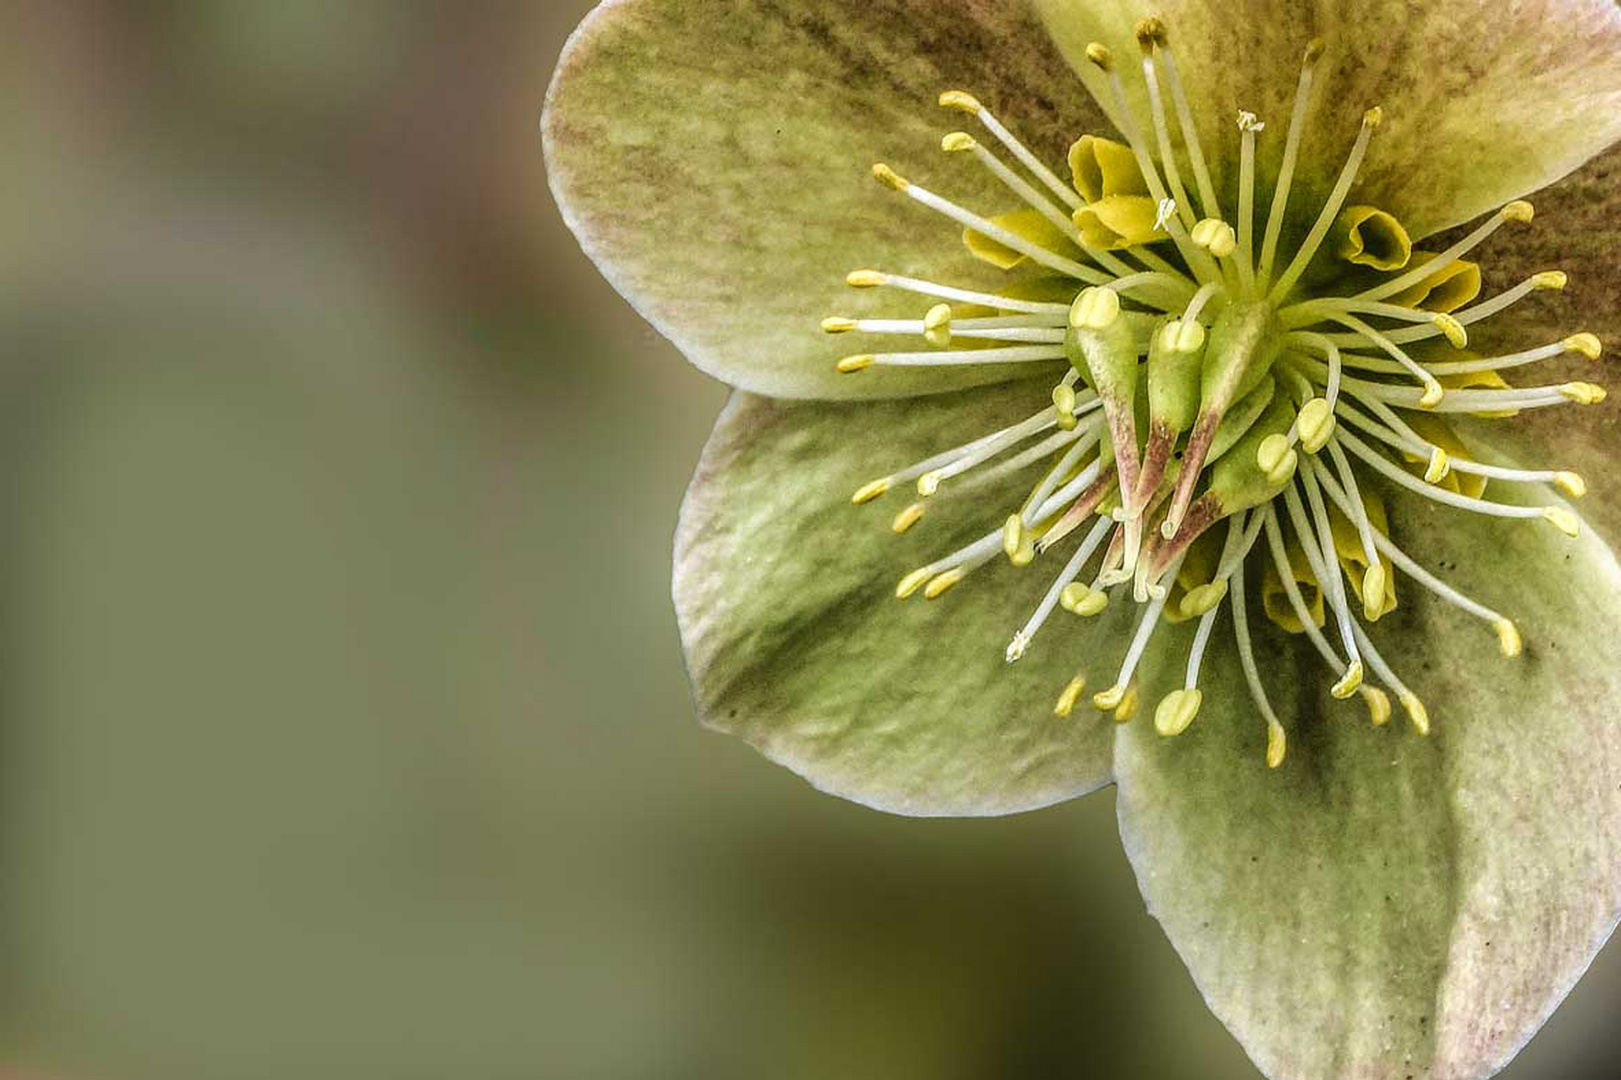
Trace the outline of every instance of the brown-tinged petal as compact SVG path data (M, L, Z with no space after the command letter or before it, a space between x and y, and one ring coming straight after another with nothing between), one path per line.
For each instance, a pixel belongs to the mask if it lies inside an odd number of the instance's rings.
M1612 0L1525 0L1508 6L1494 0L1457 0L1416 5L1405 0L1240 0L1230 3L1178 0L1151 3L1088 0L1034 0L1058 44L1095 89L1102 90L1101 78L1083 56L1088 42L1099 40L1113 50L1145 125L1148 118L1133 27L1146 14L1161 13L1214 167L1232 183L1237 175L1238 136L1233 123L1240 109L1253 112L1269 125L1261 141L1262 177L1269 177L1281 154L1302 55L1315 36L1327 41L1292 207L1310 215L1339 171L1365 110L1378 106L1384 113L1352 197L1392 212L1415 238L1434 233L1557 180L1621 137L1621 11Z
M946 390L1013 377L1005 368L887 372L883 378L841 378L832 368L842 345L823 340L816 329L826 314L918 318L925 306L915 297L851 291L843 283L848 271L867 267L984 289L1006 280L965 252L959 226L873 183L867 171L875 161L892 162L903 175L988 216L1005 207L1009 194L967 155L941 154L940 135L960 126L978 131L973 117L938 106L941 92L959 88L973 93L1060 172L1073 139L1104 124L1101 116L1024 4L949 0L609 0L591 13L564 50L542 121L551 184L565 218L609 280L701 369L742 388L782 397L890 397Z

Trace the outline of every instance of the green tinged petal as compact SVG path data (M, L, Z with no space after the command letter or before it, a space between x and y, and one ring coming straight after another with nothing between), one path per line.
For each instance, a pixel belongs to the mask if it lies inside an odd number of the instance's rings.
M1167 741L1140 725L1122 730L1116 751L1121 833L1151 911L1160 919L1211 1005L1265 1073L1274 1078L1484 1078L1506 1064L1571 988L1614 926L1621 900L1621 676L1613 661L1621 611L1591 597L1617 595L1621 573L1610 550L1592 535L1572 542L1539 522L1486 520L1402 498L1391 507L1396 539L1463 590L1515 617L1526 641L1522 657L1500 660L1490 628L1407 583L1402 607L1377 623L1372 636L1428 706L1435 734L1421 739L1396 714L1387 728L1373 728L1359 702L1332 702L1322 664L1306 644L1260 624L1274 703L1289 733L1289 755L1278 771L1265 769L1266 726L1249 703L1224 624L1221 647L1205 660L1205 710L1188 733Z
M621 0L597 7L567 46L548 96L542 124L551 183L564 217L608 279L700 368L740 388L785 397L889 397L943 390L1015 377L1007 368L888 371L879 376L841 377L832 368L839 355L872 347L824 340L816 329L824 315L919 318L926 305L916 297L853 292L843 284L847 272L867 267L973 287L996 287L1007 279L965 252L959 226L873 183L867 171L875 161L892 161L902 174L987 216L1005 207L1010 195L967 156L940 153L941 134L974 118L938 106L941 92L961 88L976 95L1060 171L1072 139L1103 121L1023 4L963 4L944 0Z
M927 518L900 538L891 533L891 519L918 496L900 486L879 502L852 507L850 494L868 480L1031 415L1048 399L1050 381L1031 380L998 388L898 402L849 404L783 403L739 393L727 408L697 470L678 527L674 594L698 703L706 724L740 736L824 790L891 812L919 815L989 815L1031 809L1091 791L1109 780L1113 724L1082 704L1068 720L1053 716L1054 700L1081 667L1101 690L1113 676L1133 613L1127 603L1084 621L1059 609L1016 666L1005 663L1004 648L1049 586L1070 547L1017 570L1001 554L937 600L896 600L896 584L907 572L995 532L1040 476L1040 470L954 501L949 480L932 500Z
M1329 48L1319 69L1316 105L1302 152L1294 210L1312 215L1343 163L1364 111L1377 105L1385 111L1352 198L1392 212L1416 238L1461 222L1557 180L1621 137L1621 12L1612 0L1537 0L1508 6L1494 0L1458 0L1420 5L1403 0L1320 0L1308 6L1257 0L1215 4L1200 0L1170 0L1152 5L1094 0L1034 0L1057 43L1096 91L1103 83L1083 54L1088 41L1099 40L1113 50L1145 124L1148 113L1137 62L1134 22L1151 11L1162 13L1212 164L1231 184L1237 177L1238 137L1233 123L1240 109L1256 113L1268 126L1261 139L1261 176L1271 177L1281 154L1302 55L1311 38L1323 37Z

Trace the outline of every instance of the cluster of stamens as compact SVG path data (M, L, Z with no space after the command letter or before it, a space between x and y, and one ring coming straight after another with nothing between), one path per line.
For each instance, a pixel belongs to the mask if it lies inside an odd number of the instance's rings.
M1220 202L1162 21L1150 18L1137 26L1151 124L1140 127L1111 53L1096 43L1086 53L1101 74L1125 143L1086 135L1069 154L1074 183L1063 181L970 94L951 91L940 105L971 115L1025 173L965 131L945 136L943 150L973 157L1024 204L1017 212L985 218L908 181L884 164L873 167L879 182L960 224L970 250L1003 269L1036 268L1042 287L983 292L865 269L848 275L851 287L896 289L934 302L917 320L828 318L825 332L921 336L922 350L852 354L836 365L844 373L887 367L1069 364L1041 407L1024 420L870 482L853 496L861 504L913 482L920 497L893 519L897 534L917 526L938 491L962 494L1047 464L1027 498L981 539L905 575L896 595L937 598L996 557L1024 567L1079 536L1040 604L1005 649L1008 663L1019 660L1057 607L1084 619L1105 610L1112 592L1128 593L1143 609L1117 677L1090 702L1124 722L1137 710L1136 671L1152 636L1164 622L1197 620L1183 687L1157 703L1155 725L1164 736L1184 732L1200 710L1199 669L1220 612L1229 606L1245 682L1269 730L1267 764L1281 764L1287 739L1262 683L1251 639L1246 577L1256 547L1263 607L1270 620L1309 639L1333 673L1333 697L1361 696L1375 725L1388 722L1393 695L1419 732L1429 731L1428 711L1372 643L1365 628L1395 607L1396 572L1493 628L1505 658L1522 651L1516 624L1429 573L1392 541L1383 503L1368 477L1465 512L1504 518L1540 518L1574 537L1578 519L1563 505L1526 506L1483 498L1489 480L1553 484L1573 498L1586 490L1575 472L1505 468L1470 459L1443 415L1510 416L1522 410L1602 401L1603 389L1585 381L1511 388L1500 373L1573 352L1597 360L1601 344L1586 332L1517 353L1482 358L1467 351L1470 327L1539 290L1564 288L1564 273L1547 270L1482 301L1480 268L1464 257L1504 225L1531 221L1531 205L1514 201L1442 252L1415 252L1399 220L1380 208L1347 204L1382 112L1367 111L1338 179L1292 257L1280 253L1291 187L1323 47L1315 41L1305 53L1268 215L1256 230L1256 144L1266 125L1247 111L1237 118L1240 164L1235 205ZM1085 694L1080 673L1062 691L1054 712L1067 717ZM1183 181L1181 161L1191 168L1194 192ZM1054 300L1054 280L1072 285Z

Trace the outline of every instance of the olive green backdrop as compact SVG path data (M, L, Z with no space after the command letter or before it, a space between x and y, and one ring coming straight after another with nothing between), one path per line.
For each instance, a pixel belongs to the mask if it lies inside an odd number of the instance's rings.
M1143 909L1115 836L1111 793L1016 820L949 822L893 819L825 797L693 720L668 593L669 542L682 489L725 391L690 369L603 284L560 223L546 189L536 121L553 62L587 0L450 4L390 0L38 1L0 3L0 311L5 383L0 398L0 1063L39 1080L502 1080L1227 1078L1253 1076ZM1621 993L1621 952L1612 949L1509 1077L1573 1077L1621 1045L1609 1021Z

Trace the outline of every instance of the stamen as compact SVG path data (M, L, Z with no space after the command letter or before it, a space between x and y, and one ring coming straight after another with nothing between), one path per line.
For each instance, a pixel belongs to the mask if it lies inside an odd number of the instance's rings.
M1332 531L1312 471L1300 472L1301 486L1305 490L1311 511L1310 521L1295 489L1291 487L1284 492L1285 502L1301 545L1320 584L1325 586L1326 598L1334 614L1348 663L1344 675L1330 690L1334 698L1345 699L1355 692L1364 677L1353 629L1355 621L1351 614L1338 561L1332 557L1333 543Z
M1066 718L1070 716L1086 686L1084 675L1078 675L1066 685L1054 708L1054 715L1060 718Z
M854 355L840 360L835 368L842 373L855 373L873 366L916 366L925 367L1044 362L1065 360L1065 353L1061 343L1057 345L1037 345L949 351L905 352Z
M1342 509L1357 531L1367 565L1361 591L1365 619L1370 622L1377 621L1384 609L1386 570L1378 555L1374 537L1376 531L1369 520L1349 461L1337 443L1329 442L1327 448L1348 496L1348 506ZM1313 468L1319 472L1319 481L1326 472L1320 462L1313 462Z
M1235 634L1241 666L1252 700L1267 722L1268 729L1267 766L1274 769L1281 765L1285 757L1287 740L1284 730L1270 704L1261 681L1253 653L1247 621L1244 574L1241 563L1233 575L1232 601Z
M1020 312L1035 315L1055 315L1061 320L1068 316L1069 304L1020 300L989 293L960 289L913 278L889 274L874 270L857 270L847 276L847 285L857 288L892 287L917 294L961 303L988 307L999 310Z
M1302 62L1284 153L1275 185L1257 273L1263 289L1269 285L1278 242L1289 197L1317 62L1325 51L1322 39L1314 39L1308 46Z
M1387 537L1376 531L1373 537L1376 546L1397 568L1444 601L1492 625L1499 638L1500 649L1506 658L1519 655L1521 644L1520 635L1511 620L1462 593L1432 574L1408 555ZM1351 505L1347 494L1319 464L1318 478L1330 498L1344 511Z
M1167 35L1161 34L1156 43L1178 118L1178 122L1194 173L1199 192L1202 212L1205 217L1221 218L1223 213L1212 182L1193 115Z
M1106 48L1095 43L1087 48L1088 58L1106 75L1121 130L1138 162L1140 171L1152 197L1158 203L1164 203L1169 197L1158 171L1143 141L1119 75ZM1219 271L1206 254L1191 243L1186 231L1175 218L1165 222L1166 229L1184 259L1201 282L1220 277Z
M1145 30L1151 34L1158 28L1151 20L1143 20L1138 26L1138 38L1143 51L1142 66L1149 102L1152 122L1175 209L1179 211L1184 226L1190 230L1195 226L1196 219L1181 179L1163 105L1153 52L1156 45L1154 36L1144 37Z
M1460 326L1467 326L1496 314L1518 302L1533 291L1562 289L1568 279L1561 271L1544 271L1533 275L1509 289L1490 299L1458 310L1448 317ZM1426 339L1447 332L1441 322L1433 325L1390 331L1389 339L1403 344ZM1346 344L1342 335L1336 335L1337 339Z
M1385 299L1429 279L1455 262L1489 237L1506 222L1530 223L1534 210L1529 202L1519 201L1507 204L1488 220L1465 237L1433 259L1423 263L1397 277L1356 294L1358 299L1377 300Z
M1364 630L1358 624L1354 626L1358 642L1365 657L1379 679L1394 690L1415 729L1422 735L1429 735L1430 725L1427 710L1420 700L1396 675L1373 644ZM1378 712L1374 712L1375 724L1379 723Z
M1011 664L1022 658L1030 642L1057 606L1065 589L1079 576L1085 564L1107 537L1113 523L1105 517L1097 522L1060 573L1030 619L1013 637L1005 652L1005 661Z
M988 561L1000 550L1002 535L999 529L943 558L930 563L911 572L902 579L896 590L897 599L906 599L927 583L925 596L930 599L936 598L965 576L966 569L981 565ZM935 584L948 576L952 579L942 585Z
M953 220L1052 270L1092 284L1104 284L1112 281L1112 276L1059 255L959 206L952 202L899 176L888 165L878 164L873 167L873 175L880 183Z
M1367 340L1384 351L1410 374L1424 385L1424 389L1418 400L1419 407L1426 409L1435 409L1441 402L1446 392L1436 378L1396 344L1391 338L1351 315L1337 315L1333 320L1353 329Z
M1132 678L1150 639L1157 628L1168 594L1168 590L1149 600L1145 611L1132 640L1115 683L1112 687L1095 695L1093 704L1096 708L1104 711L1117 708L1123 701L1129 689ZM1183 560L1179 556L1169 571L1169 577L1174 577Z
M1281 525L1273 506L1269 504L1262 512L1265 517L1268 543L1279 580L1296 618L1306 635L1334 672L1342 674L1348 667L1320 631L1315 618L1300 589L1286 550Z
M949 91L941 95L938 103L943 107L957 109L971 114L1036 177L1073 210L1081 207L1083 202L1071 186L1064 182L1018 139L987 109L973 96L961 91Z
M1460 509L1491 516L1507 518L1543 518L1571 536L1576 536L1578 526L1574 516L1562 507L1554 506L1531 507L1496 503L1459 494L1424 483L1389 461L1343 428L1336 436L1351 452L1389 479L1430 500Z
M1445 450L1423 438L1406 425L1382 402L1371 400L1366 402L1372 409L1385 411L1400 430L1382 425L1350 406L1342 406L1341 415L1352 425L1371 437L1397 450L1421 459L1428 457L1432 465L1424 477L1428 483L1439 483L1452 471L1514 482L1531 483L1553 483L1573 497L1580 498L1587 492L1586 482L1575 472L1554 469L1526 470L1491 465L1448 455Z
M1371 134L1382 118L1382 111L1376 107L1367 111L1349 157L1313 228L1289 265L1269 294L1269 299L1276 304L1287 296L1313 259L1337 216L1355 180L1366 151Z
M1114 274L1123 275L1131 272L1129 267L1111 253L1087 244L1072 217L1072 212L1083 203L1077 198L1068 213L1056 206L970 135L962 132L954 132L944 137L941 144L943 151L949 153L971 152L976 160L1012 192L1051 223L1070 240L1087 251L1088 255Z

